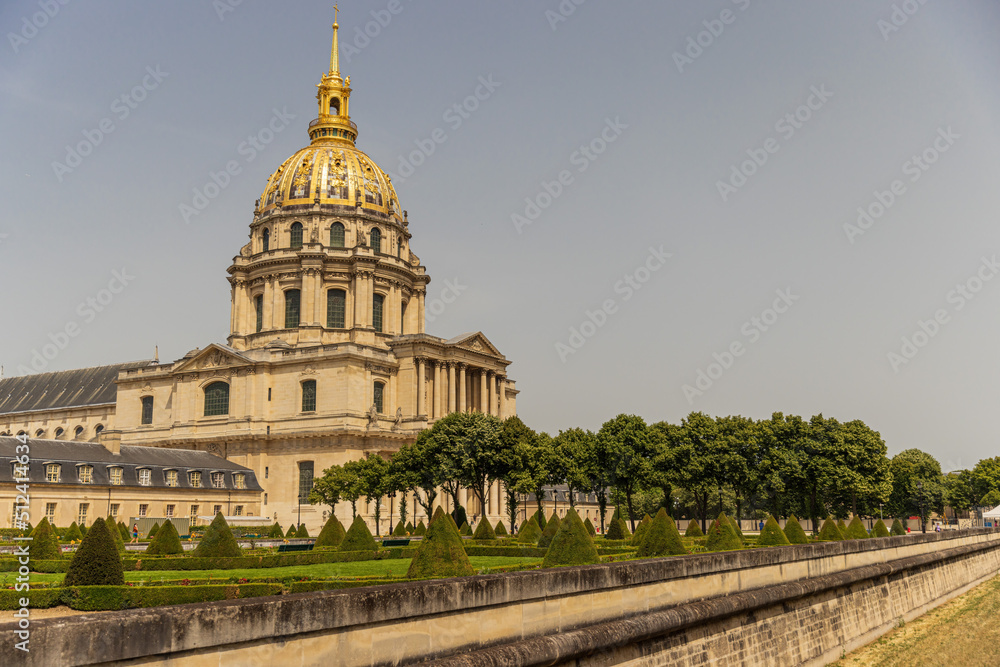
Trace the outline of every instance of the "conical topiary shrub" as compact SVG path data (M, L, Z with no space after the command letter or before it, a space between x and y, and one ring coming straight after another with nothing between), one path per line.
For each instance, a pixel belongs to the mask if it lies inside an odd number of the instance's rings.
M306 527L304 524L300 524L297 529L295 534L295 538L309 538L310 536Z
M707 538L706 547L708 551L720 551L737 550L741 549L743 545L725 514L721 513L717 519L712 522Z
M294 538L297 530L295 524L291 524L287 531L285 533L284 538Z
M271 528L269 534L269 538L276 539L280 539L284 537L284 532L280 525L276 521Z
M650 520L641 534L642 540L636 553L637 557L644 558L659 557L673 555L682 555L687 553L678 530L671 517L667 515L665 509L661 507L657 513L655 519ZM640 535L640 531L637 526L636 535Z
M862 522L858 516L854 516L847 528L847 531L845 535L845 539L867 539L869 536L867 531Z
M120 553L125 551L124 545L124 541L120 532L119 527L114 518L109 516L105 521L106 526L115 542L116 548Z
M544 531L547 522L546 518L542 512L536 510L534 517L538 526L541 531Z
M605 537L608 540L630 540L631 534L626 523L623 519L619 518L615 520L613 519L607 530Z
M225 558L241 557L242 552L221 511L215 517L205 532L196 548L192 551L192 555L196 557Z
M837 527L840 531L842 535L846 536L847 532L847 527L843 520L839 519L836 523Z
M542 563L542 567L550 567L595 564L601 561L593 541L575 509L571 508L559 522L559 527L552 539ZM554 516L552 522L559 518Z
M124 542L130 541L131 538L128 527L124 523L119 521L117 527L122 538Z
M550 545L555 535L558 531L561 523L561 521L557 514L553 511L553 515L549 518L538 542L538 547L547 549Z
M727 517L734 532L743 544L745 541L745 539L741 529L738 521L731 517Z
M496 533L488 520L484 517L479 523L473 535L473 540L496 540L497 537Z
M407 522L405 528L406 532L410 534L413 534L415 528L412 522Z
M33 538L28 546L30 559L33 561L52 559L58 559L62 557L62 553L56 533L48 521L47 517L43 517L42 521L32 531L29 536Z
M820 541L841 541L845 538L832 518L828 518L823 524L820 531L819 538Z
M584 520L584 525L591 537L596 537L596 531L595 527L591 521L592 520L588 517Z
M455 522L456 527L460 527L464 525L468 521L466 512L465 508L460 505L456 505L455 510L450 514Z
M63 541L68 542L80 542L83 538L83 534L80 530L76 522L73 522L66 531L63 537Z
M521 528L517 536L518 543L536 545L542 534L542 532L537 523L533 515Z
M405 525L401 519L396 525L392 532L392 537L405 537L407 533Z
M790 541L779 525L777 521L773 516L769 516L763 527L758 538L757 544L760 546L778 546L789 545Z
M157 521L153 523L153 527L149 529L149 531L146 535L146 539L150 540L156 537L156 533L160 530L160 523L161 522Z
M88 528L85 524L80 524L78 527L82 535L85 537L89 529Z
M685 537L692 538L697 538L704 537L704 534L701 529L699 523L696 519L691 519L686 528Z
M889 537L890 535L889 531L885 525L881 518L875 522L873 530L873 535L876 537Z
M184 552L179 535L172 521L166 521L150 543L146 550L146 554L159 555L178 555Z
M422 536L426 534L427 529L423 521L424 520L420 520L414 530L414 535Z
M792 544L807 544L810 540L802 528L798 518L794 515L790 515L787 520L784 532L788 540Z
M471 536L473 531L472 531L471 527L467 521L461 525L460 531L460 535L465 536Z
M115 546L113 537L103 518L98 518L91 527L70 563L68 570L63 582L63 587L80 586L124 586L124 575L121 557Z
M426 534L410 564L406 577L410 579L441 578L447 577L468 576L476 574L465 551L461 537L455 529L453 524L439 507L435 513Z
M365 521L359 515L355 517L353 522L340 545L340 551L376 551L378 546Z
M629 543L634 546L640 545L647 529L648 529L653 520L648 514L645 514L643 518L637 526L635 531Z
M893 522L890 532L891 536L899 536L906 535L906 531L901 521L897 517Z
M22 531L22 536L26 537L31 535L33 528L32 523L31 525L30 520L25 526L23 530Z
M495 528L494 533L497 538L506 537L508 536L508 532L501 519L497 524Z
M314 548L325 547L336 547L340 546L345 538L346 532L342 524L334 514L331 514L321 531L314 545Z

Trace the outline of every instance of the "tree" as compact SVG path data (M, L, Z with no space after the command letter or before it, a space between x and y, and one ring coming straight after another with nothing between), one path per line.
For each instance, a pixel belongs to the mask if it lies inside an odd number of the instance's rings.
M517 512L519 505L519 487L531 485L522 483L522 479L532 448L536 446L538 435L517 416L510 416L502 422L500 435L501 443L501 450L496 463L498 476L502 483L505 497L505 505L510 527L510 534L514 535Z
M724 465L725 469L725 480L735 493L736 501L736 510L735 517L737 521L743 517L742 508L744 500L756 493L760 483L761 446L758 435L761 429L753 420L739 416L730 416L717 419L720 442L720 450L725 453Z
M839 489L844 496L850 499L852 514L858 516L858 499L872 499L876 502L885 502L892 492L892 481L886 446L879 433L871 429L861 420L853 420L842 425L842 449L838 454L838 461L842 468Z
M343 473L342 484L340 494L341 500L349 502L352 508L352 519L357 517L357 502L363 494L361 483L361 474L363 465L360 460L354 460L346 462L342 467Z
M682 449L683 437L683 429L679 426L670 424L666 422L659 422L649 426L651 460L652 470L649 477L649 485L662 492L662 500L659 505L665 508L668 514L673 513L673 497L674 485L678 483L679 477L677 470L677 456ZM650 513L653 508L648 508L646 513Z
M483 509L487 508L487 490L491 483L499 479L505 471L498 463L503 453L501 433L502 427L500 420L494 416L478 412L454 413L436 423L434 428L441 427L440 432L436 437L443 439L442 447L444 458L448 460L451 474L460 484L470 490Z
M551 437L544 433L540 433L529 442L525 441L520 451L523 467L515 487L518 492L534 495L539 516L543 516L542 507L546 492L544 488L552 483L553 458L556 456Z
M602 442L602 448L610 454L612 465L609 471L613 485L624 493L632 530L636 527L633 509L633 495L647 484L652 473L650 438L647 426L641 417L621 414L603 424L597 435L598 440Z
M314 505L323 504L329 506L333 515L336 511L336 506L341 500L341 496L354 480L342 465L335 465L324 470L323 476L315 480L308 497L309 502Z
M390 463L375 452L368 452L365 457L354 462L357 473L358 487L361 493L370 505L374 504L374 515L376 532L379 536L382 498L391 490L393 480L392 480Z
M594 475L594 469L597 465L597 456L596 437L592 432L579 428L572 428L561 432L552 441L556 461L559 462L559 470L555 472L555 476L562 477L567 485L570 506L575 508L576 494L581 492L588 493L592 492L592 482Z
M693 494L697 514L701 520L702 532L707 533L708 529L707 522L710 493L721 487L725 479L726 453L724 449L725 445L719 435L717 421L700 412L694 412L682 420L680 432L676 434L674 459L677 471L679 484Z
M438 463L440 452L438 441L431 436L431 430L424 430L418 436L414 444L401 447L393 457L393 465L400 480L401 485L413 491L418 502L424 510L426 517L433 517L433 507L438 494L438 484L439 476Z
M944 481L946 492L946 502L957 512L967 512L976 504L976 498L974 491L973 477L971 471L965 470L946 473Z
M888 506L890 513L896 516L904 516L919 515L922 520L922 530L926 531L926 524L931 511L942 509L946 496L946 489L939 462L932 456L918 449L908 449L897 454L890 463L892 489Z
M981 498L994 489L1000 489L1000 457L993 457L980 460L973 469L971 473L971 480L973 488L973 498L977 499Z

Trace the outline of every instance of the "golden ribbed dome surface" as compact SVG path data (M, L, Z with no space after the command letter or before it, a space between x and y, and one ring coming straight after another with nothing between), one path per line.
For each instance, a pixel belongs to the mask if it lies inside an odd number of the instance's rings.
M312 205L318 197L320 205L354 206L360 198L362 210L379 213L401 220L401 211L397 196L389 178L366 154L344 141L320 140L297 152L282 164L270 177L260 202L260 214L282 207Z

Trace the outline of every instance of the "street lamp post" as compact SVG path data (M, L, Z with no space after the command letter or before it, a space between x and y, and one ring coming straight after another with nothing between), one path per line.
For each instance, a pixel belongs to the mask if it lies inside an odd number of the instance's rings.
M396 491L392 491L388 493L388 497L390 500L390 517L389 526L388 530L391 537L393 527L392 519L393 513L393 500L396 496Z

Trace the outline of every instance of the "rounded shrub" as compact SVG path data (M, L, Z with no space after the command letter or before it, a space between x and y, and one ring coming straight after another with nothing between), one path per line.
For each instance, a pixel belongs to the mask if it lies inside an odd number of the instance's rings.
M411 561L406 577L410 579L441 578L473 575L475 572L465 551L461 537L440 507L436 511L425 536Z
M858 516L854 516L854 517L848 526L845 535L845 539L865 539L869 538L868 532L863 523Z
M637 547L641 542L646 532L653 520L648 514L645 514L643 518L637 526L634 534L631 539L630 544Z
M77 523L73 521L63 536L63 541L69 542L73 541L78 542L83 539L83 535Z
M279 523L275 522L271 528L269 533L269 537L275 539L280 539L284 537L284 532Z
M719 517L713 521L708 533L706 544L707 550L713 552L722 551L737 550L742 549L742 543L725 514L720 512Z
M773 515L768 517L759 535L757 544L761 546L779 546L788 545L791 543Z
M541 537L542 533L534 515L529 520L522 525L517 537L518 543L536 545Z
M596 530L594 526L589 517L588 516L584 522L584 525L591 537L596 537Z
M414 530L414 535L422 536L426 534L427 529L423 521L424 520L420 520Z
M674 555L682 555L687 553L676 525L665 509L661 507L657 513L655 519L651 519L641 534L642 540L636 553L637 557L642 558L658 557ZM640 535L640 530L637 526L636 535Z
M901 521L897 518L894 520L890 530L890 534L894 536L899 536L906 535L906 531Z
M788 540L792 544L807 544L809 540L798 519L795 515L790 515L787 520L784 532Z
M593 540L587 531L575 509L571 508L559 523L559 529L555 532L542 563L542 567L550 567L595 564L600 562L600 558ZM554 516L552 523L558 519Z
M538 547L547 549L550 545L555 535L559 529L561 521L557 514L553 511L553 515L549 518L538 542Z
M824 522L821 528L819 536L819 541L840 541L845 539L839 528L832 518L828 518Z
M314 548L323 547L336 547L340 546L345 538L346 532L342 524L333 513L331 514L321 531L314 545Z
M29 536L33 538L28 548L30 557L32 561L54 559L58 559L62 557L62 551L55 531L48 521L47 517L43 517L42 521L32 531Z
M192 555L196 557L223 558L241 557L242 551L224 517L220 511L215 517L205 532L196 548L192 551Z
M889 531L885 525L881 518L875 522L873 530L873 535L876 537L889 537L890 535Z
M166 521L163 526L157 533L146 549L146 554L173 555L179 555L184 553L178 532L172 521Z
M502 520L499 520L495 528L494 533L496 537L508 537L508 532L504 525Z
M91 527L71 561L63 582L63 587L80 586L124 586L124 573L121 559L108 526L102 518L98 518Z
M473 535L473 540L493 540L497 539L497 535L495 531L488 520L484 517L479 523Z
M700 527L699 522L695 519L691 519L686 528L685 537L692 538L700 538L705 536Z
M353 522L340 545L340 551L376 551L378 546L365 521L359 515L355 517Z
M295 538L309 538L310 536L306 527L304 524L300 524L295 534Z

